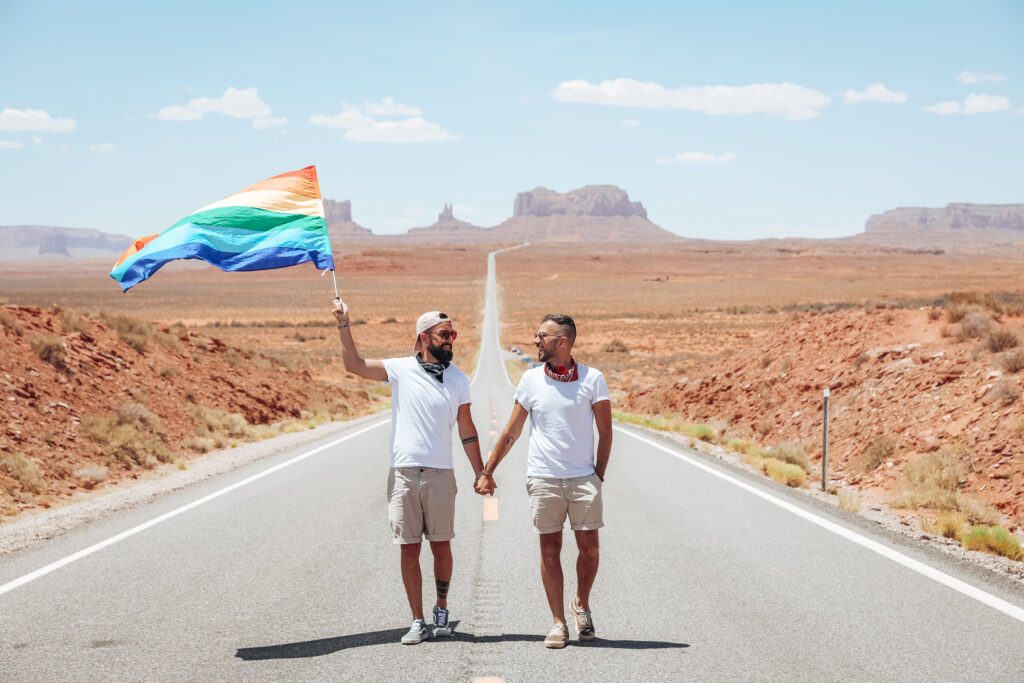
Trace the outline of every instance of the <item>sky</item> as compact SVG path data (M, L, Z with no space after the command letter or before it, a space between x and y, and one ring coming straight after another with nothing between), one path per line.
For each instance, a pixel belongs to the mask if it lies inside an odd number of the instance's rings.
M902 206L942 207L951 202L1024 204L1024 2L622 2L304 2L65 2L0 0L0 225L34 224L90 228L136 237L159 232L193 211L269 176L316 164L324 197L351 201L354 221L381 234L433 223L445 202L453 204L456 217L486 227L510 218L516 194L542 186L563 193L586 185L615 184L646 207L650 221L683 236L703 238L837 237L861 232L869 215Z

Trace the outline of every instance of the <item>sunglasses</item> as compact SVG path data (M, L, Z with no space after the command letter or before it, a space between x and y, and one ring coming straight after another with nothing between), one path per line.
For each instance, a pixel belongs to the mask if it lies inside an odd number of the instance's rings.
M446 330L440 330L432 334L435 334L440 337L444 341L454 341L457 337L457 332L453 330L452 331Z
M547 337L558 338L565 336L563 335L556 335L543 332L536 332L534 338L539 339L543 342Z

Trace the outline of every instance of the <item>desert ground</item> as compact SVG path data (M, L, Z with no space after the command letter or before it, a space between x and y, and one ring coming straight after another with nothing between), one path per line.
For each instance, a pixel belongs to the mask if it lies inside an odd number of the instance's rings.
M503 344L533 354L533 331L545 312L570 313L579 324L576 357L605 371L618 415L732 449L767 473L780 460L803 471L788 483L811 488L821 474L821 391L832 390L829 487L851 506L888 507L931 530L944 513L961 515L964 522L1024 526L1024 416L1014 355L1024 334L1024 270L1017 250L951 254L824 243L792 244L687 243L641 246L546 243L505 252L497 257ZM56 403L69 404L77 417L116 414L123 402L140 403L163 420L169 462L186 462L203 430L200 419L181 419L192 402L230 413L232 395L214 392L216 374L242 373L233 382L317 389L278 393L276 410L248 406L241 417L257 425L357 415L386 406L387 391L344 373L329 312L334 286L310 267L228 275L201 264L173 264L125 295L106 276L106 263L0 264L0 298L5 300L3 372L12 398L0 447L38 464L45 494L31 493L9 473L0 472L7 514L59 502L90 486L105 486L159 463L118 462L105 447L78 436L75 420L49 424ZM415 319L422 311L441 307L458 321L457 363L471 372L478 343L487 252L504 245L438 246L380 240L347 246L337 257L342 294L359 322L353 333L366 358L408 354ZM85 335L116 347L119 342L107 321L112 313L149 322L156 335L177 335L184 348L167 350L155 343L146 356L118 346L118 353L137 375L119 374L112 390L77 395L66 386L80 381L30 354L28 338L43 333L60 336L70 315L92 320ZM942 492L949 500L915 496L907 481L933 462L953 485ZM132 393L134 376L181 386L176 408L164 410L164 397ZM102 483L76 481L76 457L110 469ZM73 330L62 334L72 362L84 344ZM91 443L82 455L72 444ZM109 373L92 378L100 387Z

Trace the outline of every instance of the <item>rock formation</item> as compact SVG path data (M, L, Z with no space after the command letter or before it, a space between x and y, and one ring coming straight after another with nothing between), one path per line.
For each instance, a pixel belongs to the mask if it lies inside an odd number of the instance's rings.
M468 240L478 241L486 238L487 230L458 219L454 217L452 205L446 203L438 216L438 220L430 226L411 228L404 236L414 239L421 239L433 241Z
M866 221L864 233L858 236L858 241L889 246L918 247L960 246L1011 243L1024 241L1024 204L980 204L952 203L943 208L903 207L873 215Z
M351 204L350 200L340 201L325 199L323 200L328 233L332 241L332 246L337 246L342 242L370 238L374 236L372 231L352 221Z
M34 225L25 226L0 226L0 260L11 261L64 258L101 258L116 259L131 244L131 238L121 235L115 235L92 229L81 229Z
M556 215L595 216L607 217L614 216L637 216L646 219L648 214L640 202L630 202L626 191L611 185L587 186L562 194L540 187L532 191L519 193L515 199L513 217L526 216L534 216L543 217Z

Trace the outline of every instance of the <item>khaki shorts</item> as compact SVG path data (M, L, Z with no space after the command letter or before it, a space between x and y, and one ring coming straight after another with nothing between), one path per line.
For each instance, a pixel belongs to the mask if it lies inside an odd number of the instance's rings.
M394 544L408 544L421 543L424 535L428 541L448 541L454 537L454 517L457 488L454 470L423 467L400 467L390 469L387 487L387 495L389 518Z
M529 495L534 528L539 534L551 533L562 530L567 515L572 530L595 530L603 527L602 482L595 473L587 476L563 479L528 477L526 485Z

